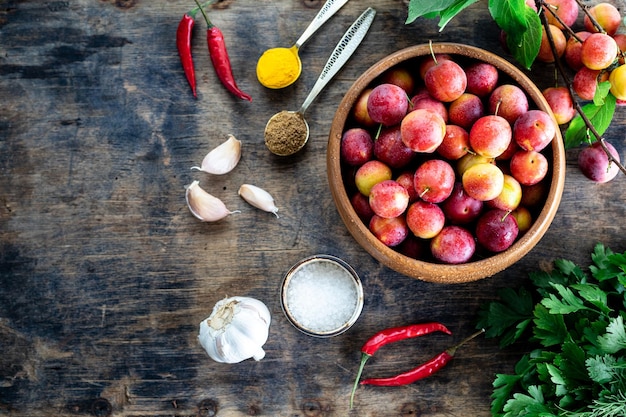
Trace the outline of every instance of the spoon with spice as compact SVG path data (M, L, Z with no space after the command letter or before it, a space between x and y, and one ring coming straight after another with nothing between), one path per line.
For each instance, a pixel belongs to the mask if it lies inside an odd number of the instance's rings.
M301 61L298 54L299 50L306 41L333 15L349 0L327 0L316 16L293 46L289 48L281 47L269 49L262 54L257 63L256 71L258 80L263 86L273 89L278 89L286 87L294 83L300 77L302 66Z
M291 156L304 147L309 137L309 127L303 115L309 106L337 72L342 68L358 47L367 33L377 12L369 6L357 19L344 34L332 53L313 87L298 111L290 111L284 110L271 117L266 126L264 134L266 147L273 153L280 156Z

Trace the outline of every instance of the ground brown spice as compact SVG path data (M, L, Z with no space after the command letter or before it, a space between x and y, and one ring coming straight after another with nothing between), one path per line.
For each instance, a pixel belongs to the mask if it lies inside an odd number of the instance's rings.
M298 112L282 111L272 117L269 121L265 129L265 143L269 150L276 155L285 156L293 154L302 148L307 140L308 134L308 129L306 123L302 114Z

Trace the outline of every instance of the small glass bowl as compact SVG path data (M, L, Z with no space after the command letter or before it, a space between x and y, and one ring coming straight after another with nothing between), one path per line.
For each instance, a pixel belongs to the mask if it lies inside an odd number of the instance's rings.
M362 284L357 274L351 266L339 258L329 255L318 254L301 260L291 267L285 275L281 288L281 306L287 318L295 328L308 335L316 337L330 337L338 335L349 329L357 320L362 310L364 301Z

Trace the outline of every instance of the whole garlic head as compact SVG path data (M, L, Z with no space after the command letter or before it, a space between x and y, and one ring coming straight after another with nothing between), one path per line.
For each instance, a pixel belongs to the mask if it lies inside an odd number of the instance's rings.
M210 316L200 323L199 342L213 360L223 363L238 363L250 358L260 360L265 356L265 352L262 348L268 338L271 319L270 312L264 303L254 298L237 296L223 299L216 303Z

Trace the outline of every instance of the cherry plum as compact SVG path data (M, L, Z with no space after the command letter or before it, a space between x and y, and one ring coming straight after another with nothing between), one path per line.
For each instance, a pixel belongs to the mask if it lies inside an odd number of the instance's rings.
M401 216L393 218L385 218L375 215L371 219L369 225L369 229L374 235L378 239L387 246L394 247L402 243L406 239L410 232L407 226L406 221L404 216Z
M352 128L345 131L342 136L340 147L340 155L343 162L353 166L359 166L372 159L374 152L374 142L369 132L362 128Z
M437 235L444 227L446 219L444 213L440 207L436 204L418 200L410 205L406 213L406 219L408 227L415 236L424 239L430 239Z
M609 67L616 59L619 49L614 39L609 35L605 33L593 33L583 41L581 48L581 61L585 67L595 70L601 70Z
M393 180L385 180L374 185L371 189L369 196L369 203L375 214L381 217L388 218L397 217L404 213L408 206L409 202L409 196L407 190L400 184Z
M401 168L409 164L413 159L415 154L411 149L406 146L402 140L401 130L399 124L391 127L381 129L379 136L373 144L373 152L375 157L392 168Z
M438 60L435 65L431 66L426 72L424 76L424 83L430 95L434 98L443 102L452 102L465 92L467 84L467 78L464 69L457 63L450 59Z
M466 229L460 226L451 225L444 227L438 235L431 239L430 244L431 252L434 258L442 262L450 264L460 264L469 261L475 253L476 246L474 236Z
M490 94L497 86L499 78L499 73L496 67L491 64L483 62L476 62L469 65L466 69L467 84L466 91L469 93L474 94L480 97L484 97Z
M459 126L458 125L446 125L446 131L442 143L437 147L436 152L444 158L450 160L457 160L467 154L470 148L469 139L469 133L463 128Z
M580 152L578 160L578 165L582 173L591 180L598 183L605 183L613 179L619 173L619 168L615 163L611 163L606 153L602 148L599 142L594 142L593 144L585 148ZM604 142L609 151L617 161L621 161L619 154L616 150L609 142Z
M433 153L443 140L446 128L446 124L442 117L437 113L431 110L425 109L418 109L407 114L403 119L400 125L402 140L407 147L416 152L427 153Z
M400 123L402 119L406 114L408 110L408 99L405 91L396 85L387 83L385 84L380 84L373 88L368 98L367 105L367 111L372 120L386 126L391 126Z
M433 203L439 203L445 200L451 194L455 181L455 172L451 165L446 161L439 159L430 159L421 164L416 170L414 176L414 186L417 193L422 200Z
M621 23L621 16L619 10L613 5L606 2L602 2L593 6L588 9L589 15L591 15L594 19L608 35L615 35ZM583 19L583 24L586 30L590 32L600 32L600 31L586 13Z
M508 211L497 209L492 209L483 214L478 220L476 227L476 237L479 244L492 252L501 252L509 248L515 241L519 233L519 229L515 217L510 215Z

